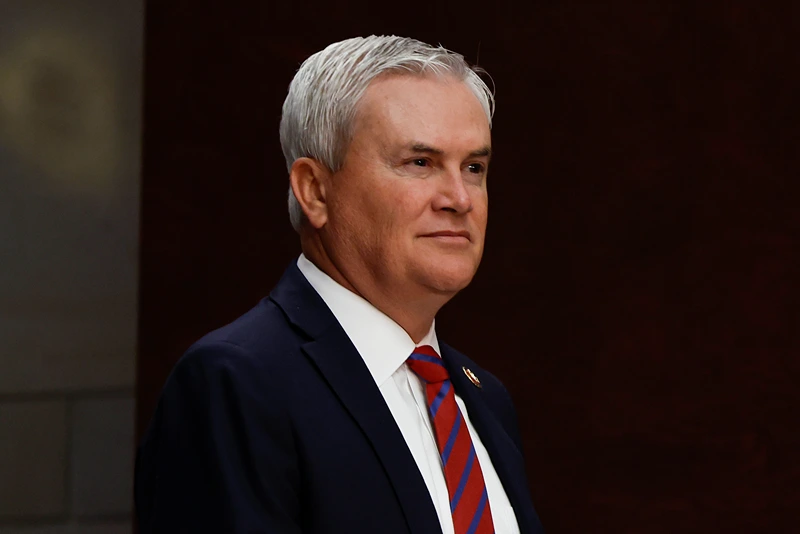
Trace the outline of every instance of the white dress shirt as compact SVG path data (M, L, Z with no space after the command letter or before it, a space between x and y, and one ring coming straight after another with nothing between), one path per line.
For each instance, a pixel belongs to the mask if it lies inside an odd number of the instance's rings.
M327 305L363 359L393 416L421 473L437 512L443 534L455 534L450 508L450 499L433 428L429 416L424 384L408 367L405 362L416 346L429 345L441 354L434 323L426 336L416 345L404 329L364 299L340 285L302 255L297 260L298 268ZM467 425L483 474L496 534L520 534L516 517L489 456L469 418L468 412L461 398L456 394L456 401Z

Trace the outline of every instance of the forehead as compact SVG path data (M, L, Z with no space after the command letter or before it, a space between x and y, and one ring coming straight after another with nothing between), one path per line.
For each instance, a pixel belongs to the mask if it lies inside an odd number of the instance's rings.
M455 137L485 145L490 139L489 121L481 102L466 83L451 76L392 74L376 78L368 87L360 101L357 110L354 134L366 132L373 136L398 137L402 141L411 138L433 143L437 141Z

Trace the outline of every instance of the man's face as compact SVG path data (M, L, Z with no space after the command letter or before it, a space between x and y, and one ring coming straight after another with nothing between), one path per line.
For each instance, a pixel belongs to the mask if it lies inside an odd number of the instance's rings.
M359 105L353 136L342 169L333 176L327 196L328 218L324 230L332 256L339 269L360 293L378 290L388 297L407 299L423 298L432 292L449 297L469 284L477 269L483 253L488 204L486 179L491 141L488 119L477 98L464 83L451 78L392 75L376 79L369 87Z

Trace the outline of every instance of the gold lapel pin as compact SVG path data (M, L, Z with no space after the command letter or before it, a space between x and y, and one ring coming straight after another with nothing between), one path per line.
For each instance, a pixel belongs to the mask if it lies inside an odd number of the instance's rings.
M467 377L473 384L474 385L479 388L482 388L480 381L476 375L469 369L465 367L461 367Z

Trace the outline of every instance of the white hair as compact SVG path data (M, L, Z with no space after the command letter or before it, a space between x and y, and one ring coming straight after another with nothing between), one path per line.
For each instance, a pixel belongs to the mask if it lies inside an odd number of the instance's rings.
M381 74L402 73L417 75L451 76L465 83L478 99L486 113L490 126L494 110L494 94L478 74L486 74L483 69L469 66L461 55L439 46L435 47L414 39L394 36L373 36L357 37L335 43L316 53L303 62L291 83L283 107L280 129L280 139L288 171L299 157L311 157L324 165L333 173L341 168L353 134L352 129L359 101L372 81ZM290 186L288 196L289 213L292 226L299 232L305 215Z

